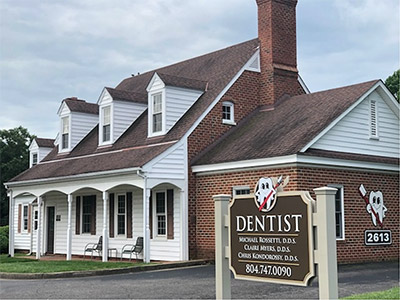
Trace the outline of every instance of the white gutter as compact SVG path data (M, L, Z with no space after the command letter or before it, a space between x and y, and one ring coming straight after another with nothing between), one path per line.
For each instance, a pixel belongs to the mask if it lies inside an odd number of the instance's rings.
M301 155L297 155L292 155L269 158L238 161L232 162L213 164L192 166L193 173L198 173L198 175L205 175L221 173L242 171L246 169L263 168L273 166L279 166L292 164L300 164L312 166L319 166L339 168L348 168L365 169L378 171L399 172L399 165L362 161L340 159L320 157Z
M7 189L9 187L22 186L26 186L34 184L44 184L71 181L79 179L91 179L95 177L97 178L102 177L106 177L110 176L130 174L134 173L138 174L138 172L142 172L141 167L136 167L130 168L125 169L115 170L96 172L81 174L67 176L47 178L37 179L24 181L10 182L4 183Z

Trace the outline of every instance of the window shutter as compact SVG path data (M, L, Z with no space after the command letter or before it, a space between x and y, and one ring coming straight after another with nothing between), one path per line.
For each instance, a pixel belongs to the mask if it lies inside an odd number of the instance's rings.
M31 231L31 227L32 217L31 219L32 211L32 206L30 203L28 206L28 226L27 230L29 234Z
M21 220L22 208L22 204L19 204L18 207L18 228L17 232L20 233L21 233Z
M78 235L80 234L80 201L81 197L79 196L78 196L76 198L76 216L75 223L76 227L75 230L75 234Z
M126 213L127 219L127 238L132 238L132 192L128 192L126 196L127 200L127 215Z
M173 189L169 189L168 191L167 189L167 238L169 239L173 239L174 237L174 228L173 211L174 191Z
M91 235L96 235L96 196L92 196L91 213Z
M114 237L114 193L110 193L109 196L109 235L110 237Z
M149 203L149 223L150 235L150 239L154 238L153 237L153 220L152 215L153 217L152 206L152 192L150 192Z

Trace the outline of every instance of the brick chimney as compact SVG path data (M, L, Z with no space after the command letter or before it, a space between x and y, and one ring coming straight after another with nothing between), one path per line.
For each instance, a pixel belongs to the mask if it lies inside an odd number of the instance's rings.
M268 105L272 105L281 97L285 95L293 96L305 93L297 80L298 76L296 53L296 10L297 0L256 0L258 8L258 36L260 43L261 75L260 98L260 104Z

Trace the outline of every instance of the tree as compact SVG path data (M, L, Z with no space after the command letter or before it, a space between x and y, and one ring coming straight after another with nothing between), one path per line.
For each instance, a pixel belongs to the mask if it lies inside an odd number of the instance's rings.
M0 226L8 225L8 216L9 212L8 207L8 199L6 190L4 184L17 175L28 168L29 164L29 146L35 136L30 135L27 129L20 126L16 128L8 130L0 130Z
M392 94L393 94L399 103L400 100L400 91L399 87L400 83L400 69L394 72L394 73L385 80L385 84Z

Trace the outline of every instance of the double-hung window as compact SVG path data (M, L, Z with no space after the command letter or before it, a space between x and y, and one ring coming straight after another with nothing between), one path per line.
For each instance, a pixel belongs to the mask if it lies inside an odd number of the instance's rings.
M38 228L38 210L35 210L34 213L34 230L37 230Z
M33 153L32 156L32 166L35 166L38 162L38 154L37 153Z
M69 117L63 117L62 120L62 127L61 144L61 148L64 149L68 149L69 147Z
M167 215L166 212L166 196L165 192L157 192L156 195L156 223L157 229L156 227L156 232L158 236L165 236L166 234Z
M81 233L92 233L94 227L96 226L95 221L95 216L96 196L92 195L94 196L83 196L82 199L82 229Z
M222 103L222 122L225 124L235 125L234 114L234 104L231 102L226 101Z
M162 131L162 93L158 93L152 96L152 131L153 133L157 133Z
M120 235L125 235L126 221L126 198L125 194L122 194L117 196L117 234Z
M344 189L342 185L330 185L328 186L333 187L337 189L337 191L335 195L335 217L336 239L340 240L344 240Z
M102 108L103 120L103 124L102 128L103 132L103 142L109 142L111 138L111 107L109 106Z
M23 230L26 231L28 230L28 205L24 205L23 208Z

